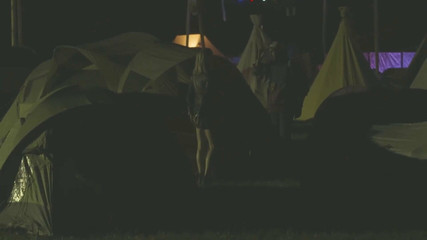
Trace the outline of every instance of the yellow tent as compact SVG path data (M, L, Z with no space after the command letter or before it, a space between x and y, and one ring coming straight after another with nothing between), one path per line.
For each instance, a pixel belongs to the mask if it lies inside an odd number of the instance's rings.
M265 33L262 28L262 19L261 15L253 14L249 16L253 24L253 28L250 36L243 52L242 52L240 60L237 67L242 73L251 89L265 108L268 109L268 102L269 82L265 79L261 79L257 78L253 72L253 67L260 55L264 50L268 48L272 41Z
M188 46L191 48L198 48L202 46L201 43L201 35L199 34L189 34L189 42ZM205 47L211 49L214 55L225 57L225 55L213 45L211 41L205 36L204 37ZM178 44L184 46L186 46L186 36L185 34L183 35L177 35L173 41L173 43Z
M416 54L407 70L407 74L406 76L408 81L412 81L410 88L427 89L427 61L426 57L427 53L427 34L426 34L423 39L418 49Z
M362 53L358 48L349 24L349 20L347 16L348 9L345 7L341 7L340 10L342 19L338 31L323 65L310 88L304 100L301 117L297 120L307 120L313 118L315 115L317 110L324 100L328 98L331 94L340 89L347 88L354 88L367 87L369 83L375 81L376 79L374 72L369 68L368 62L364 58Z

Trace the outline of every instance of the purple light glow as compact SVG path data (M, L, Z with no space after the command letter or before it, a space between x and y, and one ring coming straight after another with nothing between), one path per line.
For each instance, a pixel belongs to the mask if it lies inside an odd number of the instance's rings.
M393 68L407 68L410 64L415 54L415 52L380 52L379 55L379 72L383 73L386 69ZM368 53L364 53L364 55L367 60L370 64L371 69L375 69L375 52L366 52Z

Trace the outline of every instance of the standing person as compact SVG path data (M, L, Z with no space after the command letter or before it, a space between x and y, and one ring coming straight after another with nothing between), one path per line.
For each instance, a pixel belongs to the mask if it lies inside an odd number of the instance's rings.
M288 69L288 59L285 47L277 41L273 41L261 54L255 65L254 73L259 80L265 79L268 84L267 99L267 110L270 115L272 123L280 137L285 138L290 137L288 126L290 121L292 119L287 108L288 103L284 100L289 96L285 96L285 92L288 85L287 81Z
M199 186L203 186L207 175L209 171L209 167L215 147L212 132L212 125L213 119L212 112L212 89L211 85L212 75L211 70L212 52L208 49L203 49L196 55L195 66L191 77L192 81L189 86L187 97L187 108L190 119L195 127L197 140L196 164L197 166L197 183Z
M267 109L270 114L272 122L281 138L289 143L291 139L292 124L295 117L299 116L302 100L304 97L305 86L307 81L303 71L298 61L293 56L289 56L290 52L286 48L285 44L275 41L273 41L270 45L261 55L255 67L255 74L259 79L266 78L269 84L268 91L268 105Z

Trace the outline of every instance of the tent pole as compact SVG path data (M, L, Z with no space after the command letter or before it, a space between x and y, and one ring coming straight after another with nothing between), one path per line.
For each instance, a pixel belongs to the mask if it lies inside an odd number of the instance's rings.
M327 51L326 42L326 31L327 23L326 25L327 13L327 0L323 0L323 17L322 28L322 32L323 50L324 58L326 58Z
M203 0L198 0L198 10L199 30L201 37L201 42L202 48L204 51L205 47L204 35L203 28L202 14L203 10Z
M376 73L379 74L379 39L378 13L378 0L374 0L374 39L375 57L375 65Z
M191 17L190 19L191 11L191 0L187 0L187 6L186 23L186 47L189 47L189 39L190 25L190 21Z
M11 0L11 46L13 47L17 46L21 46L23 44L22 35L22 0Z
M16 4L16 0L11 0L11 34L11 46L13 47L17 45L16 42L16 24L16 9L15 11Z
M226 15L225 4L224 0L222 0L221 4L222 8L222 13L223 21L226 22Z

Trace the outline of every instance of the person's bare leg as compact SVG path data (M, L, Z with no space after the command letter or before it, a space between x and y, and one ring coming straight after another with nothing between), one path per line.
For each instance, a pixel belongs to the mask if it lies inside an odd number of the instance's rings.
M211 132L209 129L205 129L204 132L205 135L208 143L208 148L205 160L205 163L204 176L206 176L208 172L209 168L209 164L210 164L213 152L215 149L215 147Z
M199 176L202 176L204 166L202 160L203 158L204 160L204 154L206 146L206 141L204 136L203 132L204 131L199 128L196 128L197 145L196 158L197 171Z

